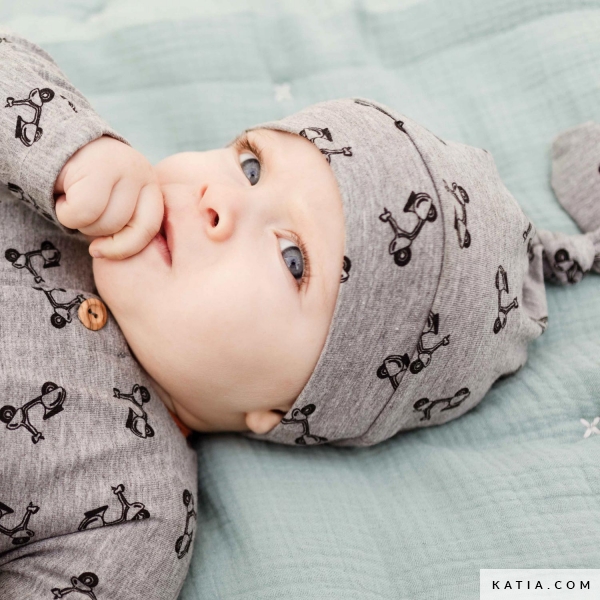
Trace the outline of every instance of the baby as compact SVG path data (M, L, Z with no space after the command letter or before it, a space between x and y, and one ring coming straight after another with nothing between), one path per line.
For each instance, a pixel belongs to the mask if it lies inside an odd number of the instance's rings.
M566 132L555 144L555 186L559 199L586 233L574 237L536 229L502 183L489 152L440 139L404 115L373 101L357 98L318 103L286 118L252 127L222 149L173 155L154 166L98 117L43 50L9 32L0 37L0 95L6 103L0 111L0 180L8 186L0 198L0 233L5 259L0 268L2 367L0 448L4 461L0 490L0 598L59 598L72 592L99 600L176 598L186 575L193 546L197 481L195 453L186 437L192 432L237 431L254 438L295 445L370 446L405 430L444 423L474 408L497 379L517 371L527 360L527 345L548 327L544 278L574 284L590 269L600 273L600 222L598 168L599 127L592 124Z

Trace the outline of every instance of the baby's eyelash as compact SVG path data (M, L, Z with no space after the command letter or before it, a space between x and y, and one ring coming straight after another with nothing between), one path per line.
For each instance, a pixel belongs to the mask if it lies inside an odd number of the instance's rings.
M310 276L310 261L308 252L305 245L300 237L295 233L287 230L287 233L299 248L303 257L304 269L302 277L298 285L300 289L305 286ZM247 131L234 142L234 147L238 153L242 153L244 151L248 151L255 155L262 167L263 157L261 148L248 138Z
M289 231L287 233L298 247L302 253L304 266L303 274L299 284L298 283L300 289L307 283L310 276L310 262L308 253L305 245L299 236L293 232Z
M240 153L246 150L254 154L257 158L262 165L263 159L262 152L260 148L252 141L248 137L246 132L240 138L235 141L234 148Z

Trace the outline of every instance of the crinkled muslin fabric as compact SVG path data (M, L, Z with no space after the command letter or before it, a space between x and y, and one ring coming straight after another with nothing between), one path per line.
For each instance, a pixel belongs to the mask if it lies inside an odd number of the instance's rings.
M576 283L591 268L600 273L600 211L598 191L598 125L564 133L554 143L555 178L553 182L560 200L586 234L572 235L538 230L500 179L493 157L484 149L443 140L404 115L371 99L349 98L318 103L280 120L262 123L245 131L264 128L298 134L317 146L333 170L342 196L346 230L346 246L339 292L330 329L315 370L296 401L278 425L266 434L246 433L249 437L293 445L331 444L342 446L368 446L382 441L401 431L441 424L458 417L477 405L497 379L517 372L527 360L527 345L543 333L549 324L544 279L564 284ZM582 163L571 155L581 136L594 147L595 154L586 155L590 168L585 176L588 187L578 195L571 192ZM588 188L596 193L594 202L589 201Z

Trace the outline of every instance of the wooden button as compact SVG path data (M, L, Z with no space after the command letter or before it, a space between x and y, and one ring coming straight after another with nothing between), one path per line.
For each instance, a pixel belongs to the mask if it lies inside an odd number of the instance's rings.
M84 326L92 331L96 331L102 328L106 324L108 316L108 312L103 302L96 298L90 298L82 302L78 310L78 315L79 319Z

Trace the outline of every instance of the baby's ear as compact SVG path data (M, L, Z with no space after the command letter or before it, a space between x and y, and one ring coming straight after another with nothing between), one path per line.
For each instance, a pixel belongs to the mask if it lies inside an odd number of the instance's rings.
M267 433L275 427L281 420L283 415L281 411L271 410L257 410L246 413L245 421L248 429L257 434L263 434Z

